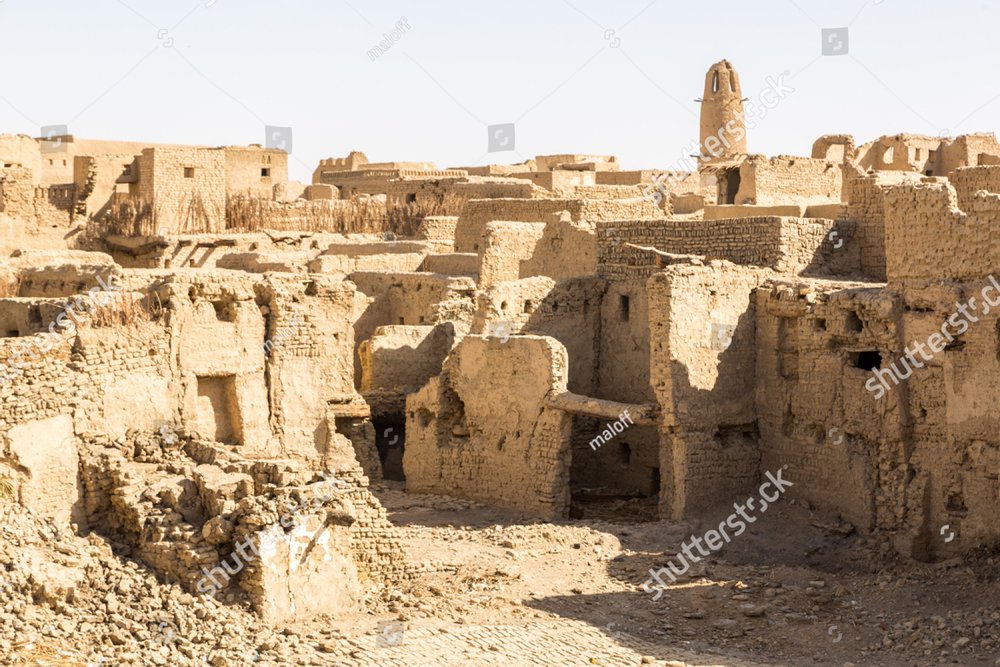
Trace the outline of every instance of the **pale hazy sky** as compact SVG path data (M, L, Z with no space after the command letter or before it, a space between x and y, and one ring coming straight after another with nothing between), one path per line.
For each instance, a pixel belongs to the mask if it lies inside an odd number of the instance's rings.
M589 0L370 2L357 0L0 0L0 131L38 135L40 126L68 124L70 132L82 137L214 145L263 143L265 124L293 127L292 178L306 180L319 159L362 149L372 161L431 161L446 166L518 161L541 153L616 153L625 168L673 167L698 132L697 104L707 67L727 57L740 73L745 96L754 97L767 86L765 78L789 72L785 83L795 89L749 133L750 152L808 155L812 140L824 133L852 133L859 144L881 134L993 131L1000 116L1000 50L997 46L1000 4L983 0L764 0L754 1ZM487 124L516 123L515 151L487 154ZM849 28L847 55L821 56L821 28ZM409 26L387 52L372 61L367 52L404 16Z

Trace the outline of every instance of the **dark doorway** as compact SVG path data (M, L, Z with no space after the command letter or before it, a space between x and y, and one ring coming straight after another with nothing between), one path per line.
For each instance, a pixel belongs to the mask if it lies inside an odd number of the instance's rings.
M406 481L403 469L403 457L405 438L405 421L376 420L374 424L376 432L376 447L382 468L383 478L387 480Z
M740 174L740 169L737 167L724 170L720 175L718 182L719 186L718 201L719 205L730 205L735 204L736 197L741 183Z
M659 463L659 437L656 428L624 422L615 427L612 419L576 415L573 419L572 446L570 477L571 504L570 517L578 519L598 519L630 522L657 520L660 486Z

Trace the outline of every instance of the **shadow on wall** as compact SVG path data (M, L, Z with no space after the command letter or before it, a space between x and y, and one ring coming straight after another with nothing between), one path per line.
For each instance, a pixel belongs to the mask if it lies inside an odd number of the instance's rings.
M731 496L746 494L755 489L763 473L760 468L761 452L753 400L753 382L746 391L732 395L732 385L724 378L727 373L741 374L745 364L740 352L731 345L718 355L719 379L710 389L692 385L688 366L676 361L671 362L670 384L674 395L684 397L678 406L660 405L664 413L676 416L675 425L661 427L660 454L661 475L660 514L662 518L676 519L695 515L712 508ZM734 344L739 337L745 344L754 345L754 316L745 312L731 333ZM749 400L750 406L734 407L733 401ZM692 404L702 404L699 409Z
M857 236L857 225L854 221L836 220L828 231L824 230L825 237L820 240L805 265L799 272L800 276L861 276L860 240Z

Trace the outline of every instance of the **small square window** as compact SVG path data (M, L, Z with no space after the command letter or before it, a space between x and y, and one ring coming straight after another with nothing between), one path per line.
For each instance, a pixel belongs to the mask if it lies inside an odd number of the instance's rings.
M261 177L264 178L270 178L271 172L270 168L261 168Z
M184 170L184 177L187 178L194 178L195 173L195 169L192 167L185 167Z

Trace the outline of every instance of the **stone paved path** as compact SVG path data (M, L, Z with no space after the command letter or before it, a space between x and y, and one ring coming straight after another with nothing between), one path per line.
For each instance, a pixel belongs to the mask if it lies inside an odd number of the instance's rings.
M608 631L578 621L564 619L560 620L536 620L526 626L491 625L487 626L454 626L443 629L424 628L406 631L400 636L390 633L374 634L342 642L333 647L332 664L354 667L415 667L488 666L519 667L523 666L564 667L591 665L606 667L633 667L641 664L662 665L724 665L728 667L749 667L753 664L729 658L698 656L681 649L672 650L642 641L632 636L615 633L613 625ZM642 664L644 655L655 659Z

